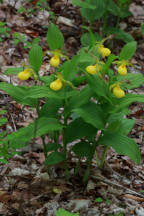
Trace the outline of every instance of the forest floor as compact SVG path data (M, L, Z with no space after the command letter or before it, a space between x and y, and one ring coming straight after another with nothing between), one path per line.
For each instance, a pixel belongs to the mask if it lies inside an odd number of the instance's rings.
M59 166L54 166L51 171L51 175L48 174L44 163L44 155L42 149L42 143L40 138L36 138L32 149L30 145L21 150L21 155L16 155L9 159L8 164L4 164L0 163L0 215L5 216L55 216L58 208L63 208L71 212L79 212L80 216L129 216L131 215L144 216L144 120L144 104L134 103L130 106L131 113L128 117L137 121L129 136L135 139L141 151L141 165L136 165L126 156L117 155L111 148L108 153L105 166L102 170L97 168L94 159L91 168L91 175L86 186L81 181L85 164L81 163L81 170L78 177L73 177L74 166L76 162L69 159L69 171L72 176L67 183L64 177L64 172L63 165ZM23 2L19 0L4 0L0 5L0 21L5 22L8 29L8 35L1 37L3 42L0 42L0 82L12 83L14 85L32 85L34 81L32 79L23 82L17 79L16 75L5 75L3 71L14 66L19 67L24 63L27 63L29 49L24 47L29 45L35 37L39 37L41 46L46 54L44 58L44 62L41 68L40 75L46 75L51 74L51 68L49 62L50 57L46 40L46 35L49 23L53 20L58 25L64 36L65 40L65 47L70 57L76 54L80 46L80 38L82 34L81 26L82 20L79 9L80 8L72 6L71 1L62 0L50 1L51 10L40 10L35 8L36 0ZM128 18L121 22L121 26L125 26L125 31L130 32L138 43L138 47L136 52L131 61L136 67L131 73L144 73L144 38L139 31L141 22L144 22L144 2L136 0L130 5L133 16ZM4 126L0 127L0 132L4 131L8 134L19 129L20 127L28 125L36 116L36 112L28 107L16 103L9 95L0 90L0 109L5 109L8 111L7 115L8 121ZM25 39L16 45L14 43L13 33L18 32L25 35ZM115 54L119 53L123 42L114 40L113 45ZM133 91L140 94L144 93L144 85ZM16 12L22 5L27 9L22 12ZM101 23L97 22L94 26L96 30L100 28Z

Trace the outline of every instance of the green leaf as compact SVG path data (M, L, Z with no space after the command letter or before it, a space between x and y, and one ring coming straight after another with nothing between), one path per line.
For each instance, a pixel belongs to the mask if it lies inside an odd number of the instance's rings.
M85 81L86 81L86 76L84 75L85 76L81 76L74 78L73 82L72 82L75 87L76 85L76 87L80 85Z
M78 157L79 158L83 157L90 158L93 153L93 149L92 146L87 142L83 141L81 142L80 142L76 144L72 147L72 150Z
M96 8L96 6L86 2L87 1L73 0L72 1L72 3L75 5L83 8L94 9Z
M80 92L75 91L77 92L74 93L76 94L74 95L70 98L68 106L65 108L68 109L69 111L72 110L74 108L80 107L81 106L87 103L91 97L93 95L91 90L89 86L84 87Z
M144 36L144 22L142 23L141 24L141 31Z
M61 99L57 98L48 98L47 97L46 102L42 107L39 112L39 117L45 116L48 117L58 117L58 110L61 106L62 108L63 102Z
M99 197L95 199L94 202L99 203L104 202L104 200L100 197Z
M134 41L134 39L131 34L128 33L120 29L120 31L119 29L116 33L116 37L115 38L119 40L122 40L126 43Z
M25 98L28 94L28 90L32 87L20 86L14 86L11 84L3 82L0 82L0 89L6 92L15 100L19 103L22 104L34 107L36 107L37 103L37 100L35 99L29 98Z
M0 115L2 115L8 112L6 111L8 110L0 110Z
M0 118L0 126L1 126L7 123L8 122L7 118Z
M112 14L115 16L119 16L120 10L118 6L117 6L113 0L109 0L108 3L107 10Z
M56 216L79 216L79 213L71 213L61 208L60 207L56 213Z
M85 67L91 64L94 64L95 62L95 60L88 54L88 50L85 48L83 48L79 51L78 55L79 53L79 64L82 69L85 70Z
M87 74L87 79L90 86L90 87L97 96L102 96L106 98L107 100L108 86L104 80L100 78L99 77L96 73L96 75L91 75Z
M15 67L13 68L9 68L4 71L4 74L8 75L9 74L17 74L25 69L22 67Z
M118 58L118 57L112 54L110 55L109 55L107 60L102 69L106 74L108 70L113 61Z
M131 103L136 102L140 102L144 103L144 94L139 95L137 94L126 94L126 95L125 97L118 100L115 101L117 101L116 104L117 102L116 106L112 111L112 112L116 112L120 111L124 108L130 105Z
M27 142L29 142L32 138L33 140L34 136L39 137L45 134L46 134L51 131L55 131L62 130L62 125L59 123L57 119L53 118L51 118L41 117L41 118L30 124L27 127L21 128L16 132L11 133L13 134L6 135L8 136L4 139L7 141L9 141L11 142L10 146L13 148L21 148L21 144L22 146ZM35 133L35 123L37 126L36 135Z
M103 129L105 125L103 117L103 112L100 106L94 103L90 102L81 107L74 109L73 111L79 115L84 121L92 125L98 129Z
M45 164L46 166L50 166L55 164L60 163L65 160L65 157L62 153L58 152L53 152L47 156L45 160Z
M132 160L138 164L140 163L140 152L138 146L134 140L126 136L119 133L113 133L105 132L103 136L103 137L100 138L98 142L99 145L111 146L117 153L122 155L126 155Z
M57 26L52 23L51 23L48 29L47 36L47 41L49 46L51 50L54 50L63 48L64 44L64 38L61 32L58 28Z
M126 76L126 77L119 76L118 78L118 82L119 81L125 80L125 82L124 86L128 89L132 89L136 88L140 86L144 83L144 75L140 73L138 74L128 73Z
M38 74L39 71L42 64L43 54L42 48L38 45L36 44L30 49L29 54L29 63L32 69Z
M120 60L127 60L131 59L131 58L134 54L136 50L137 45L136 41L132 41L132 42L127 43L122 49L120 53Z
M47 152L59 150L57 149L60 148L62 146L60 144L54 143L48 143L46 146L46 150Z
M89 124L85 122L80 118L78 118L74 120L67 126L66 130L65 128L66 134L66 142L69 143L75 140L80 139L80 138L90 136L91 138L94 134L95 136L97 131L96 128Z
M85 33L81 36L80 40L82 45L85 46L90 46L92 42L91 34L89 33ZM97 33L95 33L93 34L95 41L101 41L102 39L102 37Z
M93 9L82 8L81 11L82 16L88 20L88 21L93 22L96 20L100 19L104 14L106 10L106 5L105 1L93 0L92 1L90 0L86 2L91 3L95 6L96 6L96 9L91 10Z
M54 98L61 99L68 98L74 95L75 95L75 90L71 89L69 90L71 91L67 91L66 95L65 93L65 90L62 90L58 92L56 92L50 89L49 87L45 86L34 86L30 88L29 89L27 96L25 97L26 99L29 98L29 99L32 98L36 98L34 99L39 98L45 97L48 98Z
M116 117L112 122L112 120L107 122L109 122L109 125L107 129L106 130L110 132L118 132L122 134L127 135L132 129L136 121L132 119L128 119L124 118L126 119L121 119L121 118L117 116L117 120Z
M107 27L105 31L105 32L107 35L114 34L115 35L115 39L122 40L126 43L134 41L134 38L128 33L120 29L119 29L112 27Z
M4 164L8 164L8 161L4 159L0 159L0 162Z
M79 58L79 56L75 56L71 59L73 60L67 61L60 67L60 69L62 72L62 74L63 78L69 81L72 81L75 77L76 72L77 74L77 66Z

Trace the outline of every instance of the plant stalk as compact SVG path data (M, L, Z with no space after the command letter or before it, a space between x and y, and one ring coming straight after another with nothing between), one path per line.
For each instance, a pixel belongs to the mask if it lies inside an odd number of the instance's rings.
M106 155L109 148L109 146L106 146L103 153L100 165L100 168L103 168L105 161Z

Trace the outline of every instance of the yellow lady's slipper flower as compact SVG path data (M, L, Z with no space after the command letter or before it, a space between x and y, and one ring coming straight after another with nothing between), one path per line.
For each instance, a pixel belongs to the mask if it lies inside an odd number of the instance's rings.
M59 63L60 65L60 60L59 56L56 55L54 56L50 59L50 65L54 67L58 67Z
M125 92L119 87L121 86L115 86L113 89L113 93L117 98L121 98L125 96Z
M17 79L24 80L28 80L30 78L31 74L29 70L30 69L25 69L25 70L19 73L18 73L17 77L19 78Z
M111 50L107 48L106 48L102 45L99 47L99 51L103 58L109 56L111 54Z
M127 69L125 64L121 64L118 68L118 73L122 76L126 76L127 74Z
M50 88L55 91L57 91L61 89L63 85L62 86L62 82L58 77L58 79L50 83Z
M86 67L86 71L90 74L96 74L97 73L97 69L96 65L90 65Z

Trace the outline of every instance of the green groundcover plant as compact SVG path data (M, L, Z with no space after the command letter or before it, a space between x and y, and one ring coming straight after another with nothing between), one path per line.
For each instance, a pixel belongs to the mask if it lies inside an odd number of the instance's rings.
M129 90L139 87L144 81L144 75L129 73L128 68L134 66L129 62L136 50L137 43L134 41L127 43L122 49L119 56L112 54L110 49L104 46L106 40L110 40L111 36L102 40L81 48L73 58L69 59L64 53L64 37L55 24L50 24L47 34L47 40L52 56L50 60L50 64L54 72L48 76L39 76L39 72L42 64L44 55L42 49L38 44L34 44L30 50L28 58L30 64L19 68L12 68L5 71L5 74L17 74L17 76L22 82L30 78L35 80L36 85L28 87L24 85L18 86L14 86L8 83L0 82L0 89L6 92L15 100L19 103L36 109L38 116L35 120L26 127L23 127L12 133L5 136L1 139L1 145L7 146L7 155L15 153L17 149L23 147L36 137L41 137L43 141L43 147L45 158L45 165L49 167L55 164L64 163L65 173L67 180L69 177L67 159L67 147L69 143L73 143L70 151L74 152L78 159L75 169L75 175L79 172L81 159L85 157L86 169L82 181L86 182L90 173L91 162L94 156L98 166L103 167L107 151L111 146L119 155L126 155L138 165L140 162L140 152L135 140L128 136L136 121L126 117L129 112L128 106L134 102L144 102L144 94L134 94ZM96 148L99 145L104 146L103 158L99 160ZM51 142L45 144L45 134L51 138ZM62 136L62 143L59 142L59 136ZM6 151L4 158L6 160ZM45 101L44 105L41 101Z
M88 32L82 34L81 41L84 45L89 43L91 35L92 27L93 26L94 26L96 21L100 21L102 24L99 32L95 32L94 37L94 38L98 40L101 39L101 35L103 35L107 36L111 34L114 34L116 39L124 41L126 43L133 41L134 41L134 38L128 33L119 28L120 21L132 15L130 11L129 10L129 6L132 1L130 0L116 0L118 1L112 0L105 0L101 1L97 0L83 0L85 1L77 0L72 0L73 5L78 6L80 7L80 11L83 19L83 24L87 24L82 26L84 29L88 31Z

